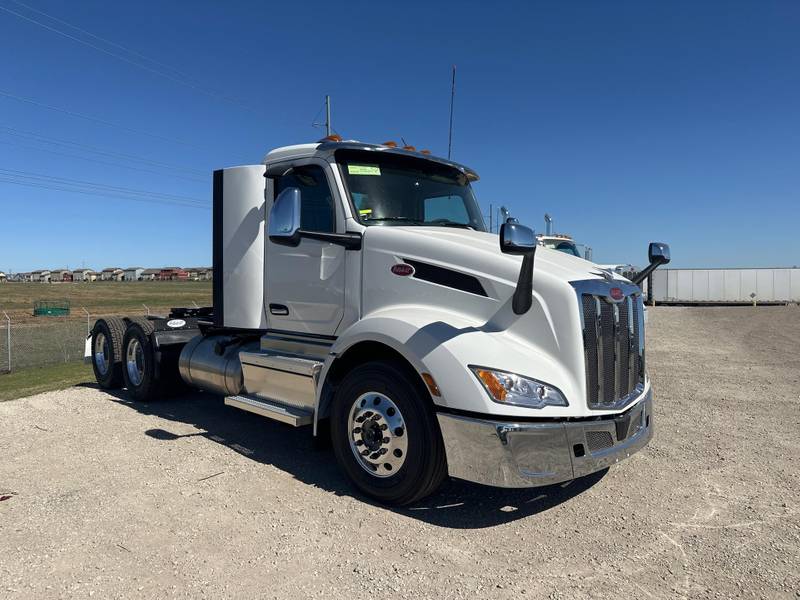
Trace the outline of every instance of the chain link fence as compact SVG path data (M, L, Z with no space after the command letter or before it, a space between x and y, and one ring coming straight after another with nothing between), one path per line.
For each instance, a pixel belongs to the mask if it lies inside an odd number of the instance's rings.
M82 309L84 315L74 314L68 317L42 317L34 320L28 319L17 320L0 313L0 374L33 367L38 367L83 360L86 338L89 330L97 319L107 315L93 315Z

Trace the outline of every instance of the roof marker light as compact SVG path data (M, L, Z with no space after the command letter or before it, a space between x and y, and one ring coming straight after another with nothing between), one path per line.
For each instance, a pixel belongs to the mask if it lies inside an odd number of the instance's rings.
M431 151L427 149L423 149L419 151L420 153L421 154L426 155L430 155L431 153Z
M395 148L397 147L397 143L393 141L385 141L387 142L383 142L381 145L391 148Z
M409 151L416 151L416 147L410 145L406 145L401 149Z

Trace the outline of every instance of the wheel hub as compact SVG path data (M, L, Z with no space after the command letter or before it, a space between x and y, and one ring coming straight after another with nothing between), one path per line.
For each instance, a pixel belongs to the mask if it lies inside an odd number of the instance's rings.
M108 341L104 333L99 332L95 335L94 346L94 360L98 371L101 375L105 375L108 371L110 363L109 350L109 346Z
M398 471L405 462L408 444L403 416L395 403L387 395L377 392L369 392L358 397L351 408L348 422L350 445L358 463L371 475L379 477L389 477Z
M140 386L144 378L144 354L140 343L138 339L133 338L128 345L126 355L126 364L129 382L136 386Z

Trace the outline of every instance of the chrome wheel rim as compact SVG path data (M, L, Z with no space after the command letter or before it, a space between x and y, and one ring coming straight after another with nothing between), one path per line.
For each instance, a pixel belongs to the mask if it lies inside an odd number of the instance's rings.
M399 471L406 459L408 443L404 419L397 405L387 396L378 392L368 392L358 397L351 408L348 421L348 433L351 450L360 466L371 475L380 478L390 477Z
M144 373L144 354L140 343L138 339L132 338L128 344L126 352L126 363L129 382L137 387L142 384Z
M94 344L94 360L98 371L101 375L105 375L108 372L110 364L110 351L108 341L104 333L99 332L95 335Z

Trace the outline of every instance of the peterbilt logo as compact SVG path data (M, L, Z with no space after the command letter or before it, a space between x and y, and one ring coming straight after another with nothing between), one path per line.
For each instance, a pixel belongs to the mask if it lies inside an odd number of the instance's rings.
M616 302L621 302L624 298L624 294L621 288L614 287L609 290L609 297L611 301Z

